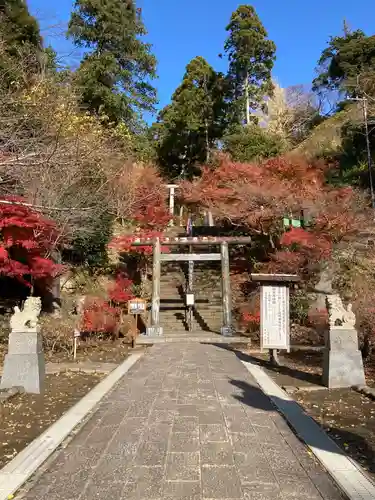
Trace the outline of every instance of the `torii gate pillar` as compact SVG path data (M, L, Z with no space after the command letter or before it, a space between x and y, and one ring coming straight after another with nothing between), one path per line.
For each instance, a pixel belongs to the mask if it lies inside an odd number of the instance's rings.
M173 221L174 216L175 198L175 189L178 188L178 185L174 184L168 184L167 187L169 190L169 211L171 218L169 225L172 226L174 225L174 219Z

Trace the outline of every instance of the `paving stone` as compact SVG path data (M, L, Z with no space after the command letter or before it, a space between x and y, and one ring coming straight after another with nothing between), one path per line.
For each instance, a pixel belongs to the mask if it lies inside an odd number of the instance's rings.
M109 474L115 474L115 480L121 478L122 481L129 476L132 472L132 456L128 460L122 456L114 456L106 454L104 460L101 460L97 467L97 473L100 473L101 476L104 477Z
M176 411L179 416L197 416L198 414L198 409L196 405L193 405L188 404L184 405L177 405L177 409Z
M287 498L282 496L276 485L272 485L271 489L268 488L268 486L264 486L264 490L262 492L262 487L263 486L259 485L259 489L255 489L247 486L243 487L244 498L247 500L287 500ZM305 499L300 499L303 500Z
M201 483L196 481L194 482L189 481L179 482L170 482L168 481L164 483L163 494L162 496L163 500L201 500Z
M146 418L132 417L126 417L121 423L119 427L119 433L123 433L125 438L126 435L139 437L139 435L143 433L147 428L148 424L148 420Z
M298 499L302 498L306 500L321 500L321 496L319 492L310 479L306 475L306 478L296 477L292 474L281 474L277 472L276 475L280 489L284 497L292 499Z
M64 496L63 498L70 499L77 498L77 492L82 492L87 483L91 476L93 470L87 469L77 470L73 473L60 473L56 479L52 484L48 492L50 498L55 500L60 500L62 497L62 491ZM36 497L32 497L35 499Z
M106 456L110 456L114 459L116 458L120 458L123 460L128 460L132 459L135 455L138 449L139 445L139 436L133 436L134 441L130 441L130 438L126 441L122 440L117 440L112 442L109 446L106 451Z
M157 410L170 411L175 411L177 408L178 403L177 402L173 400L165 401L161 401L157 398L152 408L153 411Z
M149 466L159 466L164 465L166 459L167 451L168 446L167 441L162 442L154 441L147 441L142 443L138 449L135 459L135 463L138 465Z
M193 436L189 433L182 432L180 433L172 433L170 440L170 447L169 452L192 452L199 451L199 438Z
M172 424L176 414L176 411L172 410L162 410L158 409L160 410L153 410L149 415L149 422L160 423L170 423Z
M97 465L102 455L102 451L100 449L93 447L70 447L61 451L52 465L51 470L58 475L63 474L69 474L77 472L77 470L85 471L89 471Z
M147 499L153 500L160 499L162 494L163 482L164 467L135 467L130 481L125 484L121 499L125 500L136 500Z
M156 441L167 442L172 429L172 422L168 423L152 423L151 425L147 425L143 433L142 440L145 441Z
M227 414L225 418L229 432L233 433L250 434L254 435L255 433L254 429L250 422L246 417L246 415L243 411L243 415L238 414L234 413L233 415Z
M276 478L271 469L268 465L262 465L257 463L253 463L253 465L248 464L243 466L237 466L238 473L242 484L250 484L255 482L259 482L269 484L277 484Z
M281 436L279 432L276 428L277 427L272 428L253 426L254 432L255 438L256 436L257 441L266 444L272 444L280 441Z
M267 460L261 451L257 450L253 450L247 453L241 453L235 452L233 455L234 462L236 466L248 466L253 467L255 463L259 468L268 468L269 464Z
M234 465L234 460L233 453L231 444L228 442L210 442L201 445L201 465Z
M242 498L241 484L235 468L227 466L216 467L208 466L202 466L202 483L203 497L210 499L238 499Z
M294 476L299 475L297 476L307 477L305 471L296 457L292 452L287 449L275 448L263 446L263 452L272 469L282 474L286 474L290 473L294 475Z
M135 401L130 407L128 411L126 416L129 417L139 417L139 418L147 416L147 418L151 408L151 403L145 403L141 401Z
M320 493L323 499L336 500L342 500L342 496L339 491L337 487L330 478L326 472L321 469L320 468L319 472L312 471L308 469L307 472L309 477L313 483Z
M219 424L223 425L225 424L223 412L216 410L199 410L198 412L199 424Z
M254 448L258 449L262 449L255 436L250 434L231 433L229 434L233 449L236 452L247 453L251 452Z
M201 443L211 442L224 441L228 441L228 437L225 426L220 424L203 424L199 426L200 432L200 439Z
M253 412L252 409L247 409L245 410L247 417L253 426L265 427L270 429L274 429L275 427L275 423L271 416L267 413L265 413Z
M192 434L193 435L198 435L199 428L198 425L198 417L193 417L189 416L183 417L179 416L174 419L173 426L173 432L188 432Z
M96 499L101 500L106 498L113 499L121 498L122 493L124 489L124 482L118 481L116 477L112 475L112 479L109 478L102 481L99 481L94 478L93 480L89 481L85 490L79 498L79 500L92 500Z
M44 500L49 500L49 491L53 485L51 479L44 475L33 485L30 491L20 490L19 494L20 494L23 500L33 500L37 499ZM27 488L29 489L32 485L28 483Z
M166 480L171 481L196 481L200 479L200 455L198 452L188 453L169 453L167 458L166 475Z

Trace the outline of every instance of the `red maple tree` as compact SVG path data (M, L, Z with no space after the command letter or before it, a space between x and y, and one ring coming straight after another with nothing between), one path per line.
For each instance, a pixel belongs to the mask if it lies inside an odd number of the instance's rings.
M134 297L133 288L133 281L128 278L124 273L118 273L114 281L109 286L107 292L107 297L87 297L85 301L81 327L81 331L98 334L106 334L117 335L122 320L122 316L125 311L129 300Z
M53 221L49 220L36 210L23 204L24 200L17 197L5 197L0 202L0 274L4 276L14 278L31 287L33 282L40 280L49 280L57 276L63 271L64 267L54 262L51 258L51 254L56 247L59 237L59 233Z
M332 166L320 161L313 161L294 154L251 164L234 163L226 156L220 156L217 168L202 167L202 176L191 181L181 182L178 194L181 202L195 210L210 210L218 221L244 230L256 238L262 236L262 246L268 239L268 260L263 269L272 272L300 272L313 263L329 258L333 245L348 237L355 235L364 220L365 199L352 188L334 188L326 183L326 173ZM298 218L302 209L310 221L307 228L294 228L286 232L282 222L285 217Z
M108 295L110 302L116 305L116 306L125 307L130 299L134 298L133 287L133 281L128 278L124 273L119 273L116 278L113 284L111 284L108 290Z

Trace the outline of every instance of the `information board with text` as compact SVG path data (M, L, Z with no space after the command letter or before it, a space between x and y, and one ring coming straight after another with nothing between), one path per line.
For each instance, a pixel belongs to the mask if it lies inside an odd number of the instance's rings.
M284 285L265 285L261 287L261 349L284 349L289 351L290 347L290 329L289 306L289 287Z

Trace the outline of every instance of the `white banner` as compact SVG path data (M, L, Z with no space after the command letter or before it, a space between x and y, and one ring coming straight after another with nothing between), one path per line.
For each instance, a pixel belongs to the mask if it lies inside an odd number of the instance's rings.
M289 353L290 347L290 329L289 306L289 287L284 285L265 285L261 287L261 349L286 349Z

